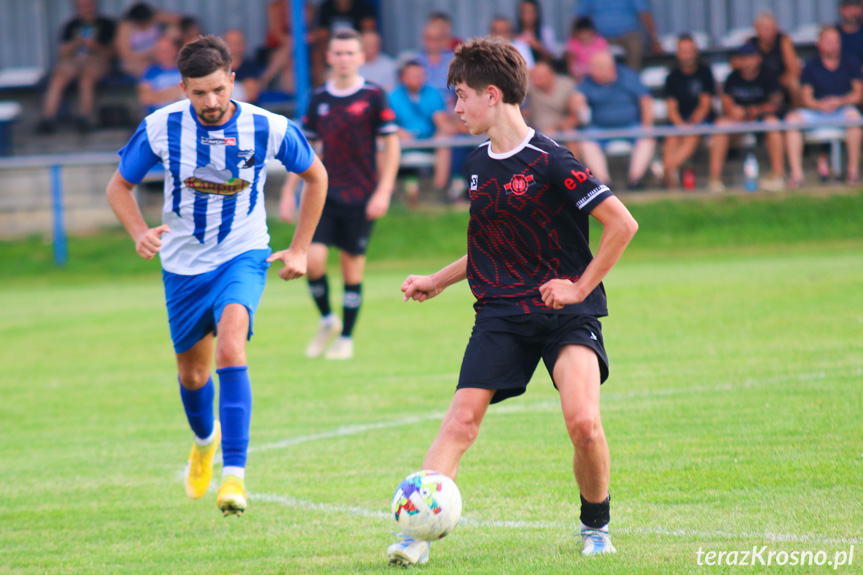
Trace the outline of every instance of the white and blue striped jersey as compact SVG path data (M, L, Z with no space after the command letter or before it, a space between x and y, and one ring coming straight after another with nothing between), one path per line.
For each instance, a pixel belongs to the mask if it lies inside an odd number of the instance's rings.
M160 254L163 270L180 275L195 275L209 272L236 256L250 250L267 248L269 241L263 193L266 176L266 162L275 158L281 161L288 171L302 173L311 167L315 154L299 127L287 118L246 103L234 102L237 108L232 118L221 126L208 126L201 123L187 99L161 109L146 117L125 147L121 150L120 175L131 183L139 184L151 168L160 162L165 170L163 221L172 230L163 236Z

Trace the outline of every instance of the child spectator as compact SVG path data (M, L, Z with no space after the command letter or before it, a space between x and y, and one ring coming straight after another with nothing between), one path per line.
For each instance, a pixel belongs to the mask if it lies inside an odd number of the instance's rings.
M579 83L588 75L590 58L595 54L609 51L608 42L597 33L593 21L590 17L580 17L573 21L570 37L567 43L566 50L567 67L571 76Z
M178 15L157 11L145 2L138 2L130 7L126 12L117 30L116 48L121 70L125 73L137 79L155 62L155 46L160 37L169 31L168 28L173 27L176 32L171 32L178 34L179 19Z

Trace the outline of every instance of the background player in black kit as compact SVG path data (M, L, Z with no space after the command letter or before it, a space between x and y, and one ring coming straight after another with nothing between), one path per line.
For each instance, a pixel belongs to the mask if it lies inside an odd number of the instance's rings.
M487 133L490 139L469 154L464 165L471 200L467 255L432 275L408 277L402 286L404 298L421 302L436 296L452 284L467 278L475 298L476 320L463 360L456 392L438 433L421 466L455 478L461 458L476 438L488 405L523 393L541 357L559 392L566 426L575 449L574 470L581 497L581 535L584 554L614 553L609 534L609 453L600 419L599 390L609 371L598 317L607 315L605 293L601 281L617 261L639 226L622 203L564 148L527 126L519 110L527 89L526 62L511 45L494 39L477 39L457 47L447 81L455 88L458 99L455 110L472 135ZM388 547L389 562L410 565L428 561L429 542L404 539ZM602 224L603 231L595 257L591 255L588 239L588 213Z
M364 80L357 72L364 60L360 34L346 28L337 32L330 39L326 59L331 68L331 78L326 85L313 92L303 121L305 134L310 141L322 143L322 159L330 175L327 201L308 253L308 278L311 294L322 316L319 330L306 348L307 357L318 357L323 354L328 359L350 359L353 355L352 332L359 312L366 250L374 221L387 213L398 169L400 150L394 114L388 105L386 95L381 88ZM344 282L343 324L331 310L326 267L329 246L337 246L341 252L341 265ZM294 196L300 177L290 173L282 192L281 214L284 219L291 221L296 204ZM384 144L379 171L376 160L378 136Z

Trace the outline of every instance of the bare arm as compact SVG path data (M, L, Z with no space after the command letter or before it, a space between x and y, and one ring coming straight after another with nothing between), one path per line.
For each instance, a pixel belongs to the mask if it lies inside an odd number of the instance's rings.
M594 208L591 214L604 227L596 254L576 283L563 279L553 279L540 286L540 292L545 304L554 309L560 309L567 305L580 303L597 287L616 263L638 229L638 225L625 206L613 195Z
M686 124L679 112L679 108L677 100L674 98L668 97L666 100L668 118L671 123L676 126L681 126Z
M423 302L438 295L451 285L466 279L467 255L463 257L431 275L423 276L410 275L403 283L401 290L404 294L404 301L414 300L419 302Z
M560 124L559 129L562 131L566 131L575 129L579 122L578 118L579 106L580 106L579 102L578 93L576 92L571 95L567 102L566 115Z
M281 190L279 209L279 216L284 221L293 223L295 221L296 201L296 192L302 178L298 175L289 171L286 180ZM317 156L321 157L322 146L319 141L309 141L315 151Z
M368 218L374 220L382 217L387 213L394 188L400 160L400 146L397 132L382 137L384 143L384 147L379 168L379 176L377 188L368 202L366 213Z
M184 95L183 91L179 84L175 86L155 90L148 82L139 82L137 90L139 101L143 106L157 105L174 102L183 99Z
M135 185L125 179L117 170L109 182L106 191L107 199L112 209L135 243L137 252L143 259L152 259L159 251L162 243L161 236L171 231L166 224L151 229L144 220L133 192Z
M709 115L711 106L711 96L705 92L699 95L699 102L690 119L690 124L699 124Z
M783 34L780 47L786 75L790 75L798 80L800 79L802 69L800 60L797 54L791 39L786 35Z
M272 254L267 261L272 262L278 260L283 262L284 266L279 272L279 276L286 281L301 277L306 274L308 249L319 220L326 198L328 182L327 172L319 158L315 158L309 169L297 176L304 181L304 188L301 199L298 221L291 244L288 249L279 251Z
M655 22L651 12L646 11L639 14L644 28L647 32L649 36L651 44L651 48L654 53L662 53L663 51L662 47L657 35Z
M642 126L649 128L653 126L654 122L654 115L653 98L650 96L642 96L639 100L639 104L641 111L641 122Z

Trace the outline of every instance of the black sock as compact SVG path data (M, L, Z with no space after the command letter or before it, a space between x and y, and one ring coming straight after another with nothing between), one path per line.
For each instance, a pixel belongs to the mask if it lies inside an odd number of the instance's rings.
M361 294L362 283L356 284L348 284L344 285L343 310L344 317L342 335L344 337L351 337L352 332L358 315L362 299Z
M331 311L329 300L329 288L326 274L325 274L316 280L309 279L308 281L309 289L314 301L322 316L330 315Z
M610 520L610 494L602 503L591 503L587 501L580 494L581 506L581 512L580 519L582 523L588 527L595 529L601 528L607 525Z

